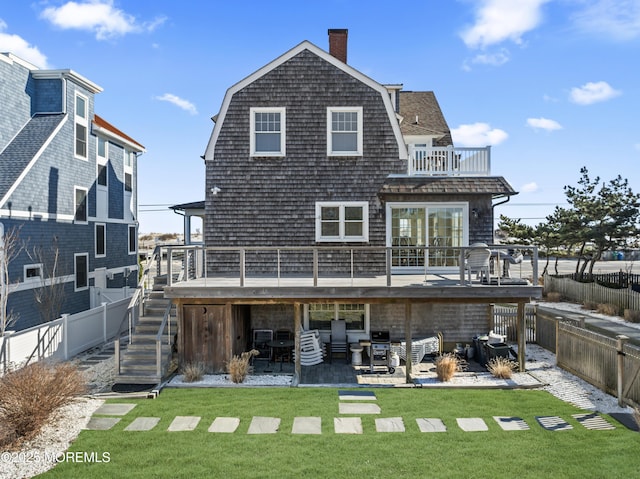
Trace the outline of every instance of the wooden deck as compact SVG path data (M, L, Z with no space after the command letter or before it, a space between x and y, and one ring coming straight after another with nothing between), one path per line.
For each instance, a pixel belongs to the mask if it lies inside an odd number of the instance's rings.
M485 285L478 282L461 285L459 277L455 275L393 275L391 282L391 286L387 286L387 276L379 276L352 278L337 277L329 278L318 278L315 286L313 277L298 277L278 278L274 277L244 278L244 286L241 286L238 277L218 277L202 278L179 282L165 287L165 297L179 299L199 299L234 304L303 303L313 302L374 303L443 303L452 302L463 303L528 302L542 297L542 287L530 285L497 284Z

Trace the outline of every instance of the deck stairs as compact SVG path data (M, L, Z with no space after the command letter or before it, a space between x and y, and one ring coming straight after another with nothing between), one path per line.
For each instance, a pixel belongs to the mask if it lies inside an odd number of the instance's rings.
M119 371L116 371L115 382L121 384L157 384L162 381L168 372L177 325L175 310L169 299L164 298L163 287L167 284L166 275L162 276L152 276L153 280L152 288L143 299L142 313L132 330L130 338L126 338L121 341L122 347L120 358ZM166 310L170 306L170 316L164 328L162 336L160 374L158 374L157 361L157 338Z

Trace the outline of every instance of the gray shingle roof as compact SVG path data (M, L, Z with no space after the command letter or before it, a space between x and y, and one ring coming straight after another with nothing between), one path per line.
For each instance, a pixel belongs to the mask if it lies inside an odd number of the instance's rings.
M399 91L399 113L403 118L400 128L403 135L442 135L442 138L435 142L435 146L445 146L453 144L449 128L444 117L434 93L431 91L414 92L410 91Z
M0 198L2 198L15 182L46 141L53 133L64 117L64 114L38 114L33 117L7 146L0 154Z
M391 194L441 194L445 195L452 194L490 194L496 196L513 195L518 194L503 177L388 177L379 192L380 195Z

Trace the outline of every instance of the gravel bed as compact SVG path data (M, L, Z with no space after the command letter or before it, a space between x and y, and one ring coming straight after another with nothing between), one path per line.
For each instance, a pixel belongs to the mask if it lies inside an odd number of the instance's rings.
M240 387L269 386L291 386L293 375L276 375L262 374L248 375L245 379L243 383L237 384L233 382L228 374L217 374L215 375L205 375L201 381L189 382L185 382L182 375L178 375L171 380L167 387Z

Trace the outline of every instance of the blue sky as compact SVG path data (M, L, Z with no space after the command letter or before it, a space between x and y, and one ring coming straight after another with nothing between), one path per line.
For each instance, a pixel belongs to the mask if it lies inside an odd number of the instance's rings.
M69 68L95 82L105 90L96 97L96 112L144 145L148 151L139 159L140 232L180 232L182 220L165 206L204 199L204 151L226 89L305 39L328 50L327 28L349 29L348 64L381 83L402 83L407 91L434 90L458 146L492 146L492 174L504 176L520 194L496 211L535 225L565 200L563 185L576 185L582 165L607 182L619 174L628 179L634 192L640 192L639 168L640 150L640 85L637 74L640 46L640 0L432 0L393 2L373 0L274 1L116 0L0 0L0 51L9 51L43 68Z

